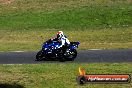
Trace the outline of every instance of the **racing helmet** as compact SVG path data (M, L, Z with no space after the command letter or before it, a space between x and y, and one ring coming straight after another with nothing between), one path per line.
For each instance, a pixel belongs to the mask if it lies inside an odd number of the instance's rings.
M57 37L59 40L59 38L63 37L63 32L62 31L58 31L57 33Z

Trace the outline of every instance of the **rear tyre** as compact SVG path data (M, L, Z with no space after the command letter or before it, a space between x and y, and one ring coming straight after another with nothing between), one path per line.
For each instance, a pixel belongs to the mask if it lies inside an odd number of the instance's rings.
M43 59L43 57L42 50L38 52L36 56L36 60L38 61L42 61Z

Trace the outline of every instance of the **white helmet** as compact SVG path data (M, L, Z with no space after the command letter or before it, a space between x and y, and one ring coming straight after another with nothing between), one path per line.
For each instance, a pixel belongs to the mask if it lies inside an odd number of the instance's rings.
M62 31L58 31L57 34L57 38L59 38L63 37L63 32Z

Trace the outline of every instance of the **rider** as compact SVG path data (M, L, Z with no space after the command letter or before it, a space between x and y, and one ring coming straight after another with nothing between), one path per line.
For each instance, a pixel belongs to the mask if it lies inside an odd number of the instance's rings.
M51 40L56 41L60 43L60 46L59 44L58 49L62 49L64 53L66 50L68 45L70 45L70 43L68 39L63 33L63 31L58 31L56 35L56 38L55 38Z
M60 46L57 48L61 48L61 47L69 45L70 43L68 39L63 33L62 31L58 31L57 34L57 38L60 43Z

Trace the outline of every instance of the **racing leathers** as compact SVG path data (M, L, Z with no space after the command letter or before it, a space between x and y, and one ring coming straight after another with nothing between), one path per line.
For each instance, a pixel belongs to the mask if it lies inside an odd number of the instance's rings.
M61 52L62 51L63 56L64 54L68 48L70 44L70 43L67 37L65 35L63 36L59 39L57 40L61 43L60 44L58 47L59 51Z
M58 47L58 48L62 48L61 47L69 45L70 43L67 37L65 35L59 39L57 40L61 43L60 44Z

